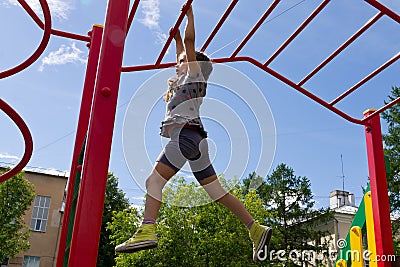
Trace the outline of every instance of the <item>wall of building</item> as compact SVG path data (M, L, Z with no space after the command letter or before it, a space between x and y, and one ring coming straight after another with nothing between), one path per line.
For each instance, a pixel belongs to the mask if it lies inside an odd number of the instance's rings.
M40 267L53 267L57 254L57 247L61 224L62 216L61 210L65 187L67 181L67 177L30 172L26 172L24 177L35 185L35 191L36 195L50 197L50 205L46 228L45 232L35 231L31 231L31 235L30 240L31 248L27 251L20 254L15 258L9 260L8 266L11 267L22 266L24 256L29 256L40 257ZM31 206L24 216L25 223L29 226L31 221L33 208L33 202Z

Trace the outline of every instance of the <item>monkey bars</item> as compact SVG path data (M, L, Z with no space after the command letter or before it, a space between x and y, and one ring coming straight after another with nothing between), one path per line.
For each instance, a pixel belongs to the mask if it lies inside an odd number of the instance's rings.
M171 31L169 36L154 64L131 66L121 66L125 41L141 0L134 0L129 12L129 0L109 0L104 30L96 25L88 36L65 32L51 28L51 17L46 0L40 0L44 15L44 24L24 0L17 0L21 5L44 32L42 42L32 56L18 66L0 73L0 79L20 72L38 59L45 49L51 35L53 35L89 42L90 51L81 107L71 170L71 174L82 171L79 194L76 200L76 214L71 213L72 197L68 196L65 211L69 216L64 216L56 267L67 266L95 266L96 262L106 181L108 169L120 76L121 72L128 72L167 68L173 66L176 62L163 62L167 50L171 44L174 35L183 21L187 8L195 0L188 0ZM257 31L280 4L281 0L273 0L264 13L232 53L228 56L211 59L215 63L238 62L248 62L346 120L365 127L369 168L373 201L374 216L376 237L377 254L393 254L385 169L384 164L380 125L378 115L399 102L400 97L376 110L368 110L361 119L355 118L334 106L397 61L400 57L398 53L336 98L329 102L316 96L304 87L310 79L319 73L323 68L383 17L387 17L400 24L400 16L377 0L364 0L364 3L376 9L377 13L347 40L300 81L293 81L269 67L272 63L326 7L330 0L321 0L320 4L263 64L255 58L239 55L242 50ZM239 0L232 0L202 47L202 52L206 49L227 21ZM83 167L77 163L83 144L86 135L86 146ZM68 190L70 196L74 192L75 176L71 175ZM70 246L66 246L67 235L71 235ZM390 263L380 262L378 266L389 267ZM24 135L25 141L29 145L29 137ZM66 230L73 223L70 234ZM0 105L1 110L5 110L5 105ZM6 180L3 173L0 181ZM27 164L26 157L22 164Z

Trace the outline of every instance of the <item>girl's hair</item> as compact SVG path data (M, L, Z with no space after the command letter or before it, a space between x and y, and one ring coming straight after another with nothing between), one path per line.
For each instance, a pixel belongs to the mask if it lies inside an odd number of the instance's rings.
M212 64L210 59L204 52L196 51L196 60L199 62L204 79L207 81L213 69Z
M177 77L172 77L168 79L168 88L165 94L164 95L164 100L165 102L169 102L170 99L172 95L173 88L173 84L177 81Z
M205 82L207 81L213 69L211 60L210 59L204 52L196 51L196 59L200 65L201 71ZM164 95L164 101L167 102L169 101L171 96L172 96L173 85L176 81L178 79L170 78L168 81L168 89L166 93Z

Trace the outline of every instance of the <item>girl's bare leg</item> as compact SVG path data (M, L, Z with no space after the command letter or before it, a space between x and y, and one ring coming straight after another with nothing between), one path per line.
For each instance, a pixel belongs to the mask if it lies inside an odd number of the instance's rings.
M200 181L200 183L212 199L222 204L237 216L241 222L245 224L246 226L253 222L254 220L241 201L231 194L223 189L216 175L214 175Z
M160 208L162 199L162 190L165 185L172 176L176 173L173 169L166 165L161 162L156 162L153 170L147 179L146 182L147 193L146 198L144 214L144 218L151 218L155 220L157 218L158 212Z

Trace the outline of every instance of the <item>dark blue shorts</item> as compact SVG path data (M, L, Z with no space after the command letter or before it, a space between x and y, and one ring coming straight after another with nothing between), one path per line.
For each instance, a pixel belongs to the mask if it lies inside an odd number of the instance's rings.
M209 157L207 139L203 137L198 129L177 127L172 130L171 138L159 156L157 161L167 165L177 172L182 168L184 164L188 161L191 169L194 175L198 181L209 177L216 174Z

